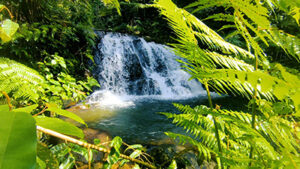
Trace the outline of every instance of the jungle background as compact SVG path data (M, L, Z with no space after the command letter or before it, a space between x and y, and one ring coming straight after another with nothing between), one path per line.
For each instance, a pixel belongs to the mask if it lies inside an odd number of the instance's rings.
M190 134L185 135L169 132L165 134L182 144L189 144L201 163L214 160L217 168L299 168L299 142L300 82L299 78L300 42L300 1L267 0L263 1L237 0L210 1L206 0L173 1L167 0L150 1L144 0L126 0L122 1L112 0L50 0L46 1L34 0L0 0L0 36L1 40L0 53L0 89L1 93L0 168L79 168L83 166L90 168L96 168L93 157L98 151L103 152L103 168L114 168L130 164L131 168L184 168L188 166L180 156L184 151L164 162L148 157L146 148L139 144L127 145L120 137L116 137L106 144L97 139L86 143L82 129L88 126L81 118L65 109L84 99L101 85L92 76L94 55L93 51L98 41L95 31L118 32L142 37L146 40L171 46L175 53L182 58L183 69L190 73L191 77L201 82L207 93L208 104L193 107L188 105L173 104L181 113L161 113L183 128ZM211 91L247 99L249 111L241 112L226 110L212 102L210 95ZM70 118L82 124L80 128L63 120L59 116ZM66 141L60 144L51 142L52 136Z

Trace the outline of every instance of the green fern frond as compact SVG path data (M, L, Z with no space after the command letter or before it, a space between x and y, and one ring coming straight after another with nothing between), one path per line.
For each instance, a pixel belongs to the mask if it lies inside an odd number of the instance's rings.
M264 28L269 27L269 21L266 17L268 16L268 11L265 7L258 3L256 3L250 0L232 0L228 1L220 0L213 1L205 0L200 0L198 1L193 3L187 6L186 8L197 7L197 9L193 11L193 13L198 11L204 9L216 6L219 7L229 8L231 7L235 9L240 11L250 18L254 23Z
M295 20L300 27L300 5L297 7L292 7L291 11L289 13Z
M210 86L218 91L222 92L226 92L226 90L245 96L249 98L253 95L254 87L258 90L259 94L269 100L273 100L275 96L281 100L288 96L292 98L295 102L295 106L299 107L299 101L294 97L298 96L298 92L294 92L295 90L298 91L300 90L299 86L300 82L296 76L293 78L289 77L285 79L296 79L292 81L286 81L272 76L265 72L259 70L255 71L243 71L231 69L219 69L211 70L199 68L197 67L189 68L185 67L189 71L193 78L200 79L209 79ZM288 75L292 76L291 74Z
M177 140L178 138L179 144L183 144L189 143L197 147L197 149L199 153L199 157L203 157L204 159L209 160L211 159L211 152L215 152L212 150L211 150L200 142L199 142L188 136L171 132L166 132L165 134L171 138L175 140Z
M211 148L215 147L215 146L217 142L215 136L214 138L214 134L207 131L208 129L213 127L212 122L213 121L204 116L197 116L190 114L180 114L178 115L170 113L160 113L167 116L165 117L171 118L173 119L173 123L174 123L178 126L183 127L184 130L189 133L193 135L196 139L200 140L204 140L202 142L207 146Z
M101 0L104 4L105 6L115 8L117 11L119 15L121 15L120 6L120 4L118 0Z
M243 49L233 45L227 42L216 33L195 17L184 10L178 8L169 0L160 0L156 3L161 11L162 15L166 16L166 17L169 22L171 27L178 37L178 44L171 44L176 49L175 52L187 60L188 64L182 60L182 63L186 64L185 68L193 74L199 70L194 71L192 67L205 67L209 69L220 67L242 70L253 70L254 68L248 64L242 61L236 61L241 58L249 60L256 58L251 53ZM222 93L227 93L228 90L236 94L241 94L249 99L253 93L254 89L249 82L242 84L237 81L233 83L228 83L225 81L215 80L210 83L215 90ZM198 46L197 38L207 45L210 51L205 51ZM269 99L273 99L272 94L270 93L262 93L260 94ZM256 45L260 48L257 42L251 37L249 43ZM258 54L264 57L264 54L262 50L256 50ZM219 55L212 52L213 51L218 51ZM197 77L196 78L201 81L201 78ZM237 58L236 60L230 58ZM251 34L247 31L249 35Z
M289 14L294 18L298 25L300 25L299 23L300 23L299 21L300 17L300 2L296 0L270 0L272 4L273 5L283 11L287 13L288 14Z
M212 110L204 106L196 106L194 109L187 105L174 104L183 114L161 113L174 120L172 121L177 125L183 127L184 130L191 135L187 136L168 132L167 135L174 139L178 138L180 143L184 144L187 142L199 147L199 152L203 151L208 153L212 153L216 154L226 161L221 161L227 165L232 164L246 165L249 161L247 154L249 154L251 145L255 144L255 150L265 153L269 158L274 159L278 156L272 145L258 132L251 127L251 117L247 113L224 110ZM222 149L224 150L223 155L219 154L217 150L217 142L213 126L212 116L218 119L219 131Z
M197 41L196 37L200 38L203 42L214 49L215 48L221 49L221 51L238 56L249 59L250 58L254 59L256 57L249 52L241 48L227 42L220 36L212 30L197 18L188 12L183 9L178 8L172 1L168 0L160 0L156 2L156 7L160 9L162 15L164 15L168 21L172 29L176 34L178 38L178 42L182 44L186 43L187 47L188 43L198 45L198 41Z
M257 2L249 0L233 0L227 1L222 0L212 1L204 0L205 1L200 0L193 3L185 8L191 8L198 7L192 12L197 12L197 11L216 6L217 7L223 7L226 9L234 9L234 12L231 14L216 14L205 19L213 19L217 21L223 21L235 23L235 26L240 33L244 38L248 45L254 49L254 53L258 56L262 57L263 60L265 56L263 51L254 38L250 33L249 29L250 30L255 33L256 36L268 46L268 41L267 43L266 37L272 40L272 37L261 30L268 29L270 26L270 22L268 18L268 9L261 2ZM249 51L251 50L249 47Z
M257 87L260 94L268 99L273 100L273 95L272 97L271 90L274 85L281 86L287 85L284 81L277 78L271 76L261 71L243 71L231 69L219 69L211 70L194 67L195 68L187 68L193 78L199 79L201 82L201 79L209 79L209 85L214 89L223 93L228 93L225 91L229 91L234 94L238 94L249 98L253 95L254 87Z
M230 56L222 55L218 53L214 52L206 52L206 53L217 65L222 67L223 68L233 69L237 70L254 71L254 67L251 65L247 63L242 60L235 58L234 58Z
M225 38L223 39L227 40L231 38L240 34L240 32L236 30L237 31L232 31L231 33L227 34Z
M0 58L0 91L4 91L9 94L11 93L15 99L22 98L27 98L33 100L31 101L35 101L37 100L39 96L39 92L43 92L43 88L41 86L45 81L44 77L42 76L36 71L26 66L15 61L11 60L7 58Z
M283 49L294 58L299 62L300 62L300 39L295 36L288 34L281 30L279 30L275 28L273 28L270 32L270 33L273 38L275 43Z
M210 15L209 17L208 17L204 19L203 20L203 21L213 19L211 20L217 21L232 22L234 22L234 16L229 14L219 13L217 14Z

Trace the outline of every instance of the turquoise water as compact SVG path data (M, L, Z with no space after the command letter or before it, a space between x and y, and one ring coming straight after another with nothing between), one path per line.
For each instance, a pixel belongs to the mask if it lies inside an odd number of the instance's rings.
M171 123L171 120L167 119L164 115L159 114L158 112L170 112L179 113L178 110L171 104L174 103L188 104L194 106L201 104L207 104L207 100L206 96L191 99L185 100L178 100L174 101L166 100L144 99L140 100L134 102L134 105L127 107L119 108L113 110L113 113L103 118L96 120L88 122L90 128L105 130L113 136L120 136L125 142L130 143L139 143L143 144L160 140L166 139L168 137L163 132L169 131L181 133L185 132L180 128ZM248 110L244 106L247 101L243 99L227 96L225 97L217 97L213 98L214 105L215 104L221 105L221 108L229 109L234 110ZM97 107L92 110L97 112ZM102 111L102 113L107 113L106 111ZM88 113L85 114L88 116Z

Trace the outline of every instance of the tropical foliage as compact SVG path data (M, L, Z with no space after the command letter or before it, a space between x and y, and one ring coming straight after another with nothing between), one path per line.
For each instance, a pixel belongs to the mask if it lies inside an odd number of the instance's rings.
M154 168L151 164L135 159L143 155L142 146L138 145L128 146L134 151L129 157L121 153L121 146L123 143L122 138L116 137L110 142L110 149L100 147L102 143L98 141L99 146L82 142L77 139L68 136L84 139L84 135L82 130L73 124L66 122L57 116L61 116L72 119L80 124L87 126L85 122L78 116L68 111L61 109L62 103L69 99L76 101L83 100L86 96L85 90L90 92L92 86L99 86L97 81L89 76L87 82L79 81L69 75L67 65L63 57L58 56L56 52L54 55L47 55L44 60L38 63L40 71L37 71L16 61L3 57L0 58L0 85L1 97L5 99L7 104L0 106L1 125L0 126L0 168L9 168L13 169L22 168L70 168L76 166L74 152L87 159L90 169L92 158L92 152L90 148L109 154L107 160L107 167L110 168L115 164L122 165L127 162L132 161ZM0 32L1 43L9 43L20 26L8 18L1 23ZM47 137L44 133L49 134L64 140L72 142L75 144L59 144L52 147L49 147L43 143ZM4 6L0 4L0 12L4 9L12 16L9 10ZM138 168L137 163L134 167Z
M198 1L186 6L194 12L213 7L222 7L226 13L220 13L212 15L207 18L234 24L226 24L221 29L234 28L233 35L241 35L245 41L247 50L227 42L219 35L200 20L184 9L179 8L169 0L158 0L155 6L160 9L161 13L168 21L170 26L176 35L177 43L172 44L174 51L182 57L183 68L191 74L193 78L203 83L207 91L210 107L202 106L192 107L174 104L183 114L161 113L173 119L173 123L183 127L191 136L182 135L168 132L167 135L174 139L179 138L179 142L184 143L189 142L198 148L199 156L210 160L212 154L216 157L220 167L237 166L245 168L249 166L271 168L297 168L299 164L299 132L298 121L300 104L299 99L300 83L299 76L288 73L284 67L277 63L270 64L267 56L263 49L262 44L267 46L271 43L275 43L281 47L299 62L299 44L295 44L291 41L290 46L284 45L283 39L287 40L289 36L277 36L278 29L272 25L269 16L282 5L279 1L204 1ZM218 105L214 108L211 100L209 87L218 93L240 95L248 98L251 109L250 113L244 112L236 112L228 110L222 110ZM292 0L285 3L292 4ZM298 21L293 12L293 17ZM284 32L279 35L286 35Z
M190 144L196 148L200 159L217 161L219 168L296 168L300 165L299 154L300 148L299 143L300 87L299 66L300 56L299 39L300 5L298 1L288 0L216 0L178 1L174 4L171 0L157 0L152 4L148 1L89 0L83 1L55 0L41 1L37 0L23 1L16 0L6 1L0 0L0 100L5 104L0 106L0 168L77 168L80 160L84 159L90 169L94 166L94 155L99 151L108 154L104 159L104 168L114 168L129 162L135 162L133 168L145 167L150 168L164 167L149 160L144 147L138 144L128 146L119 136L106 143L95 139L93 144L85 142L82 129L88 125L78 116L61 108L66 101L83 101L93 87L99 87L98 81L89 76L93 61L92 52L96 38L93 28L108 31L119 31L143 36L147 39L163 42L169 42L175 53L181 57L182 68L190 74L192 79L198 79L206 89L209 106L203 105L192 107L188 105L173 104L181 113L161 113L184 129L188 134L182 134L167 132L167 135L183 144ZM224 109L218 105L213 105L209 90L219 93L244 97L249 100L249 111L241 112ZM48 143L50 135L66 142L58 144ZM178 168L175 160L167 162L170 168ZM79 123L80 127L65 121L64 117ZM176 4L188 6L179 9ZM207 10L210 16L203 17ZM168 28L162 18L167 19ZM173 39L168 39L169 35L173 35ZM149 31L150 26L153 30Z

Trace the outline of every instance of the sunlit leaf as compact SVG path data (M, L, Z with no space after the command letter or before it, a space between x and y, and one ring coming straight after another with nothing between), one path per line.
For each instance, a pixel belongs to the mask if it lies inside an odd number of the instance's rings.
M110 146L114 148L117 153L120 153L120 148L122 144L123 143L122 138L118 137L120 136L115 136L117 137L114 137L110 144Z
M132 158L136 158L139 157L142 153L142 151L140 150L135 150L134 152L130 154L131 159Z
M135 164L132 169L140 169L139 165L137 164Z
M30 169L34 169L36 166L36 145L37 145L35 120L28 113L22 112L18 112L8 111L8 105L0 106L0 166L1 169L19 169L23 168Z
M85 137L82 131L82 130L71 124L62 120L57 118L53 118L42 116L37 116L35 117L36 121L36 124L39 126L64 134L74 136L81 138Z
M12 110L15 112L21 112L30 113L38 107L38 104L34 104L34 105L24 107Z
M60 109L56 104L52 103L51 104L47 104L47 108L48 106L47 110L48 110L62 116L64 116L74 120L82 124L83 124L87 125L86 124L80 117L73 113L66 110Z
M171 164L168 166L168 169L177 169L177 164L175 160L172 160Z
M7 42L11 40L13 35L14 35L17 30L18 30L19 26L18 24L8 19L7 19L3 21L0 26L0 37L3 42Z
M37 163L38 169L46 169L46 163L37 156Z

